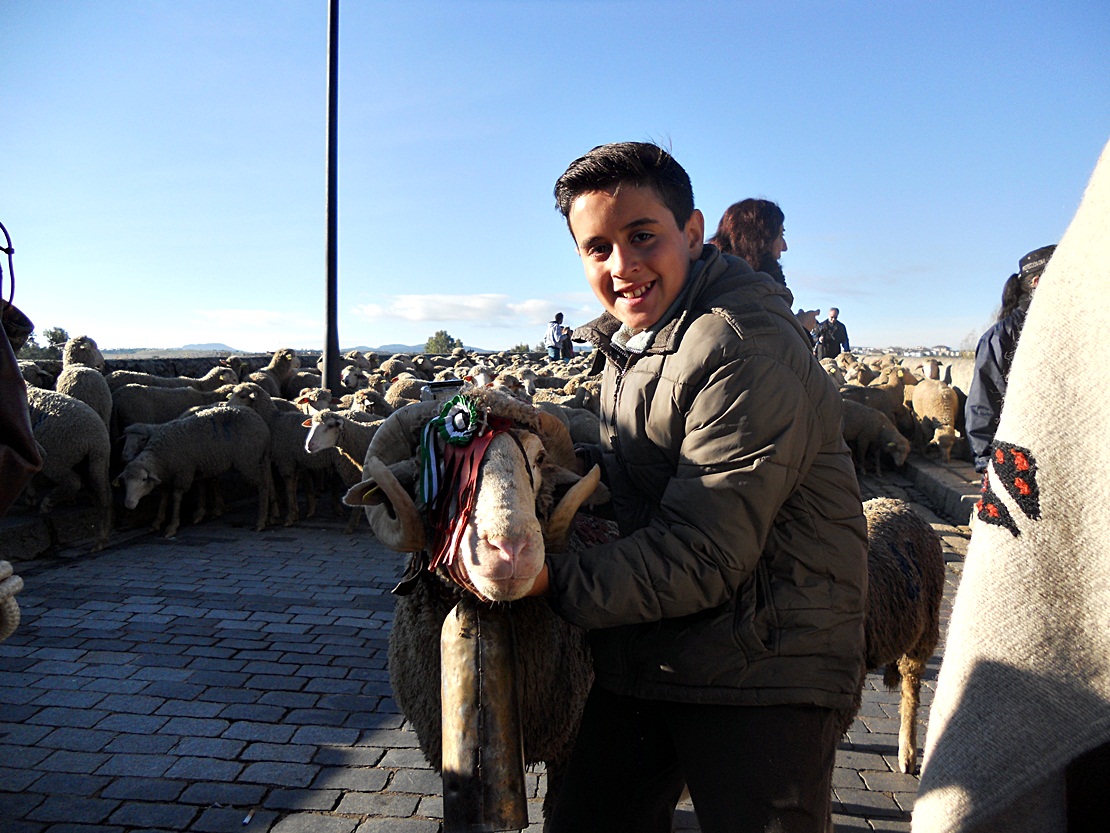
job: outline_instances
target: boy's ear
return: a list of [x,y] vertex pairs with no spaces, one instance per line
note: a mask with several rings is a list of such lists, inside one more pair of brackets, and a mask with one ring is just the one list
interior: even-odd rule
[[688,249],[691,261],[695,261],[701,256],[704,240],[704,216],[700,210],[694,209],[686,224],[684,231],[688,242]]

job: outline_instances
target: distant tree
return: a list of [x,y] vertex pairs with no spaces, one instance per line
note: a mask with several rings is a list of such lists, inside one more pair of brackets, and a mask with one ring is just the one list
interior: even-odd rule
[[[43,336],[46,343],[44,347],[37,342],[36,333],[32,332],[27,341],[18,353],[19,357],[25,359],[59,359],[61,355],[61,345],[68,340],[68,335],[64,329],[56,327],[44,331]],[[55,345],[60,335],[60,342],[57,347]]]
[[514,346],[509,349],[509,353],[525,353],[532,352],[532,348],[526,343],[522,343]]
[[54,346],[60,348],[69,340],[69,336],[66,330],[60,327],[54,327],[44,330],[43,336],[48,346]]
[[446,330],[438,331],[426,341],[425,348],[425,352],[431,354],[441,354],[450,353],[455,347],[463,347],[463,343],[461,339],[451,337]]

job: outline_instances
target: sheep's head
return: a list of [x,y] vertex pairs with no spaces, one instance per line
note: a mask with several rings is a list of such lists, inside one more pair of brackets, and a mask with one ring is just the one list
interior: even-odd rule
[[125,507],[130,510],[135,509],[141,499],[152,492],[161,482],[160,478],[140,459],[136,459],[129,462],[115,482],[124,486],[126,491],[124,502]]
[[85,334],[70,338],[64,345],[62,359],[63,367],[76,364],[89,366],[103,372],[105,368],[105,360],[95,340]]
[[342,417],[329,410],[315,411],[302,425],[310,429],[305,441],[305,450],[309,453],[317,453],[338,445],[342,426]]
[[249,409],[261,412],[274,408],[272,397],[258,384],[251,382],[245,382],[234,386],[227,394],[226,399],[229,406]]
[[[384,544],[402,552],[430,551],[432,566],[484,599],[509,602],[528,593],[543,565],[546,549],[563,549],[575,512],[597,489],[600,477],[597,467],[583,478],[573,472],[574,452],[568,431],[558,420],[492,389],[473,389],[464,394],[482,425],[466,445],[443,442],[436,423],[428,434],[427,425],[448,411],[441,402],[428,402],[407,406],[390,417],[377,432],[367,455],[363,482],[352,488],[344,500],[350,505],[364,505],[373,530]],[[423,439],[424,449],[435,443],[430,470],[441,474],[442,483],[434,496],[421,472],[421,456],[416,453]]]
[[208,375],[217,378],[221,384],[228,385],[236,385],[239,381],[239,376],[237,372],[230,367],[223,366],[219,366],[212,369]]
[[939,449],[941,460],[946,463],[950,461],[951,451],[956,438],[955,435],[955,430],[953,426],[940,424],[936,426],[932,437],[929,443],[929,447]]

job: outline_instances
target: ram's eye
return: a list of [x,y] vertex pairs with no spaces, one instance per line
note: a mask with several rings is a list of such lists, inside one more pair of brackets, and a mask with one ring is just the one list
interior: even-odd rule
[[541,466],[545,462],[546,456],[546,452],[542,449],[536,456],[534,461],[534,465]]

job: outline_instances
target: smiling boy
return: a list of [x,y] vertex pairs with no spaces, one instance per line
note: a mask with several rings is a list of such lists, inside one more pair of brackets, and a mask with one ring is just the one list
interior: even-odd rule
[[654,144],[625,143],[601,146],[572,163],[555,186],[556,201],[571,230],[588,282],[606,312],[574,333],[593,344],[604,367],[599,450],[622,538],[580,553],[550,554],[536,587],[564,617],[590,630],[596,677],[572,759],[550,822],[551,831],[668,832],[683,784],[687,784],[703,831],[825,831],[836,742],[834,710],[849,708],[862,671],[866,530],[854,468],[840,432],[841,399],[812,354],[786,288],[703,242],[704,224],[684,169]]

